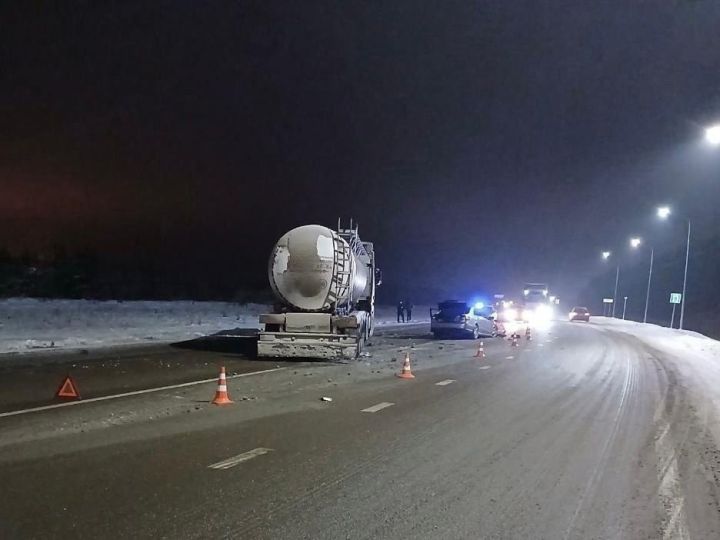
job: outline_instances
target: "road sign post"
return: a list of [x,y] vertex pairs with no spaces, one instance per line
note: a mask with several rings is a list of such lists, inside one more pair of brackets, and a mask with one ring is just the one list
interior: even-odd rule
[[603,298],[603,314],[608,317],[611,316],[611,310],[613,306],[614,301],[613,298]]
[[676,306],[682,302],[682,293],[671,293],[669,301],[672,305],[672,313],[671,317],[670,328],[674,328],[674,322],[675,316]]
[[672,306],[672,312],[671,317],[670,328],[672,329],[674,326],[675,313],[677,304],[673,303]]
[[628,296],[624,296],[623,311],[622,315],[622,319],[625,320]]

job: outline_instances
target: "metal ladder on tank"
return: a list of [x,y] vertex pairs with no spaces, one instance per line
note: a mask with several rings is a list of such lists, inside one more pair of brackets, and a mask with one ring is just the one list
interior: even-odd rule
[[344,240],[337,234],[333,234],[333,275],[331,284],[326,301],[331,304],[337,303],[338,299],[344,296],[350,287],[351,266],[351,260],[346,249]]

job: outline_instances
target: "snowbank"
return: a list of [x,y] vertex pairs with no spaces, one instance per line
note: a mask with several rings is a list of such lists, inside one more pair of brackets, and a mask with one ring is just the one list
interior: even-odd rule
[[170,302],[146,301],[40,300],[42,299],[0,299],[0,353],[55,349],[77,349],[156,342],[167,342],[193,338],[236,327],[257,327],[259,314],[267,310],[267,306],[255,304],[241,305],[232,303],[179,301]]
[[673,373],[681,392],[686,394],[692,403],[701,428],[709,431],[720,446],[720,342],[696,332],[666,328],[651,324],[647,324],[595,317],[592,324],[604,331],[622,332],[634,336],[653,351],[652,355],[660,361],[665,368]]
[[[101,348],[110,346],[179,341],[199,337],[234,328],[259,328],[258,315],[269,310],[269,306],[257,304],[241,304],[220,302],[168,301],[103,301],[81,300],[50,300],[18,298],[0,300],[0,353],[24,353],[40,350]],[[377,310],[377,323],[382,326],[394,324],[396,316],[395,308],[381,305]],[[427,308],[416,308],[417,316],[429,320]]]
[[720,360],[720,341],[711,338],[694,331],[673,329],[653,324],[649,324],[602,317],[593,317],[592,321],[600,327],[634,335],[650,346],[660,350],[677,353],[702,353],[705,357],[714,361]]

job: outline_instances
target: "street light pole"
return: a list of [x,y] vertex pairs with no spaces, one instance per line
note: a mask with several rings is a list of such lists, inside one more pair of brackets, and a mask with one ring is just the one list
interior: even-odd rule
[[623,312],[622,316],[622,320],[625,320],[626,310],[628,296],[624,296]]
[[616,276],[614,294],[613,298],[612,313],[612,318],[615,318],[615,312],[617,301],[618,284],[619,280],[619,273],[620,269],[619,265],[617,265],[616,270]]
[[649,302],[649,298],[651,283],[653,266],[654,254],[654,248],[651,248],[650,262],[648,279],[645,308],[644,312],[643,323],[647,323],[647,315]]
[[687,234],[686,253],[684,273],[683,286],[682,294],[680,315],[679,324],[679,329],[683,329],[684,318],[685,304],[686,289],[688,268],[689,254],[690,247],[691,229],[691,222],[688,218],[687,229]]

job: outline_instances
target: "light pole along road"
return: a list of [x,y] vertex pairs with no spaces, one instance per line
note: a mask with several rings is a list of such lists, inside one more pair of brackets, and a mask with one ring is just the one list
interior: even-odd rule
[[[646,293],[646,299],[643,319],[643,323],[647,323],[647,316],[649,303],[649,299],[652,277],[654,257],[654,249],[655,248],[651,247],[649,269],[647,286]],[[642,239],[638,237],[634,237],[630,239],[630,245],[633,249],[637,249],[642,243]]]
[[687,232],[686,253],[684,271],[681,305],[679,325],[679,329],[683,329],[686,295],[687,276],[688,270],[689,252],[690,248],[691,226],[691,222],[689,218],[687,221]]
[[[691,237],[691,220],[687,218],[687,234],[686,247],[685,260],[682,291],[681,304],[679,325],[679,329],[683,329],[685,306],[685,302],[687,281],[689,256]],[[667,220],[672,212],[670,206],[662,206],[657,208],[657,216],[662,220]]]

